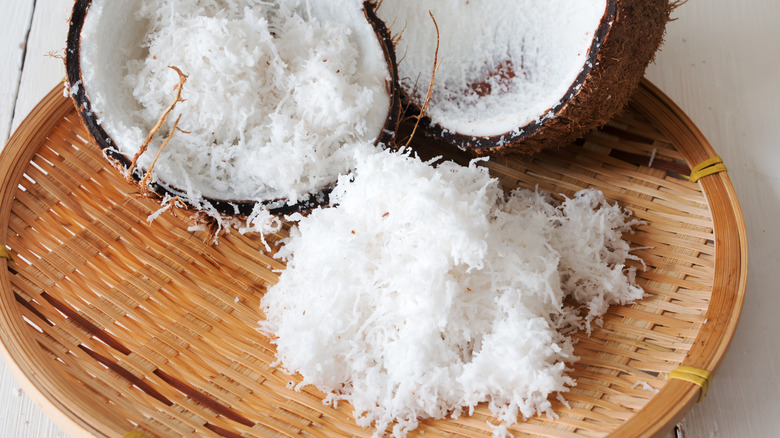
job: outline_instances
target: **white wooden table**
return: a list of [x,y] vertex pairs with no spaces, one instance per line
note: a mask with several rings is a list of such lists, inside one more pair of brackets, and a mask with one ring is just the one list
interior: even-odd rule
[[[648,72],[648,77],[682,107],[725,160],[744,212],[750,245],[750,264],[748,290],[741,321],[730,350],[714,380],[708,397],[686,417],[679,427],[686,438],[709,437],[780,437],[780,250],[780,102],[780,3],[775,0],[690,0],[672,15],[678,19],[669,24],[665,45]],[[65,76],[62,62],[47,55],[64,49],[71,0],[0,0],[0,141],[1,145],[41,98]],[[6,367],[0,362],[0,437],[66,437],[24,394]]]

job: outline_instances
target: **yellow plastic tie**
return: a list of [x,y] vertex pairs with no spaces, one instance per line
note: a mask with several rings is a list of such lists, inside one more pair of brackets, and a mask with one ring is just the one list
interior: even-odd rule
[[145,434],[137,430],[133,430],[124,435],[123,438],[150,438]]
[[710,371],[688,366],[678,366],[668,375],[668,380],[677,379],[687,381],[696,385],[701,388],[700,394],[697,402],[700,402],[707,394],[712,378],[712,374]]
[[720,156],[716,156],[706,160],[695,166],[692,170],[690,176],[686,177],[692,182],[697,182],[700,178],[727,170]]
[[13,262],[14,260],[11,253],[4,245],[0,245],[0,258],[4,258],[8,260],[9,262]]

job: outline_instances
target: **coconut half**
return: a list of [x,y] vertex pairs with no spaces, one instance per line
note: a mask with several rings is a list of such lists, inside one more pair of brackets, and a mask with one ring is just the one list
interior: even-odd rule
[[[438,67],[427,112],[426,131],[460,147],[478,152],[513,150],[532,152],[573,139],[604,123],[624,107],[661,42],[670,10],[668,0],[454,0],[432,4],[410,0],[384,0],[377,11],[399,41],[396,48],[402,93],[418,111],[424,107],[438,43]],[[429,12],[438,24],[438,32]]]
[[[389,142],[398,118],[397,78],[392,43],[386,27],[374,14],[371,4],[356,0],[76,0],[70,24],[66,62],[70,92],[91,135],[115,166],[125,172],[134,167],[132,178],[138,183],[153,166],[150,190],[161,196],[178,196],[193,207],[213,209],[224,214],[250,214],[258,203],[276,214],[284,214],[327,202],[327,192],[339,175],[352,171],[355,150]],[[172,66],[187,75],[179,100],[147,149],[137,158],[137,169],[131,164],[145,140],[175,98],[180,78]]]

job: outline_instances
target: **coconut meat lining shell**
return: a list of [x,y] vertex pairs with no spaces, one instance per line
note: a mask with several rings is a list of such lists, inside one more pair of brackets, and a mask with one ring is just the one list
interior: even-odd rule
[[550,109],[558,105],[575,82],[588,61],[592,44],[607,9],[606,0],[522,0],[518,1],[486,0],[475,1],[457,0],[441,6],[409,1],[384,1],[377,14],[388,23],[394,35],[401,35],[396,50],[402,90],[416,106],[422,107],[431,78],[437,41],[437,30],[429,14],[429,9],[438,24],[438,58],[441,63],[435,75],[435,83],[427,113],[433,123],[448,131],[479,137],[493,136],[517,130],[526,125],[551,116]]
[[90,104],[88,116],[94,116],[107,135],[106,143],[131,159],[174,97],[179,77],[169,66],[180,68],[188,77],[182,93],[182,98],[137,166],[147,170],[179,114],[182,119],[153,169],[157,183],[185,193],[188,198],[263,201],[285,198],[290,205],[335,181],[338,175],[350,171],[355,148],[372,147],[384,131],[392,100],[386,83],[392,81],[388,63],[373,26],[367,21],[361,0],[298,1],[280,0],[271,3],[254,0],[204,2],[195,0],[127,1],[92,0],[81,31],[80,64],[82,81],[71,86],[83,88]]

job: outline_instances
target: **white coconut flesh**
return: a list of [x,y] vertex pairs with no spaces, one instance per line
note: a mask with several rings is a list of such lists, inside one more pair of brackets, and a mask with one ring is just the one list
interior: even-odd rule
[[506,197],[484,168],[444,162],[436,168],[406,154],[382,150],[362,155],[353,175],[341,177],[332,194],[336,207],[316,209],[298,221],[277,256],[289,259],[286,269],[260,301],[266,317],[260,328],[272,336],[283,369],[301,374],[303,385],[312,384],[328,394],[327,401],[347,400],[353,407],[358,425],[376,425],[379,437],[394,420],[393,437],[403,437],[421,418],[465,415],[483,401],[505,426],[539,413],[551,413],[549,394],[567,390],[566,364],[574,361],[571,329],[587,328],[607,311],[608,306],[640,299],[644,292],[635,282],[635,269],[626,267],[627,259],[637,259],[621,236],[637,223],[620,206],[609,204],[602,193],[590,188],[559,204],[543,192],[518,189]]
[[180,124],[152,170],[157,182],[197,200],[203,197],[225,200],[266,201],[285,197],[290,205],[335,181],[338,175],[352,170],[354,149],[373,146],[382,133],[392,102],[385,82],[392,80],[382,47],[358,0],[155,0],[93,0],[82,29],[80,63],[83,83],[92,111],[118,151],[131,159],[174,98],[179,76],[169,66],[177,67],[188,76],[182,98],[137,166],[147,170],[179,114]]
[[396,48],[402,90],[420,107],[423,103],[431,80],[437,41],[436,28],[429,14],[433,14],[439,29],[439,44],[438,57],[441,64],[436,74],[433,91],[427,112],[433,122],[447,131],[482,137],[493,136],[518,130],[527,125],[554,116],[549,111],[561,102],[584,68],[589,67],[588,55],[607,8],[607,0],[453,0],[446,2],[420,2],[409,0],[385,0],[377,12],[400,40]]

